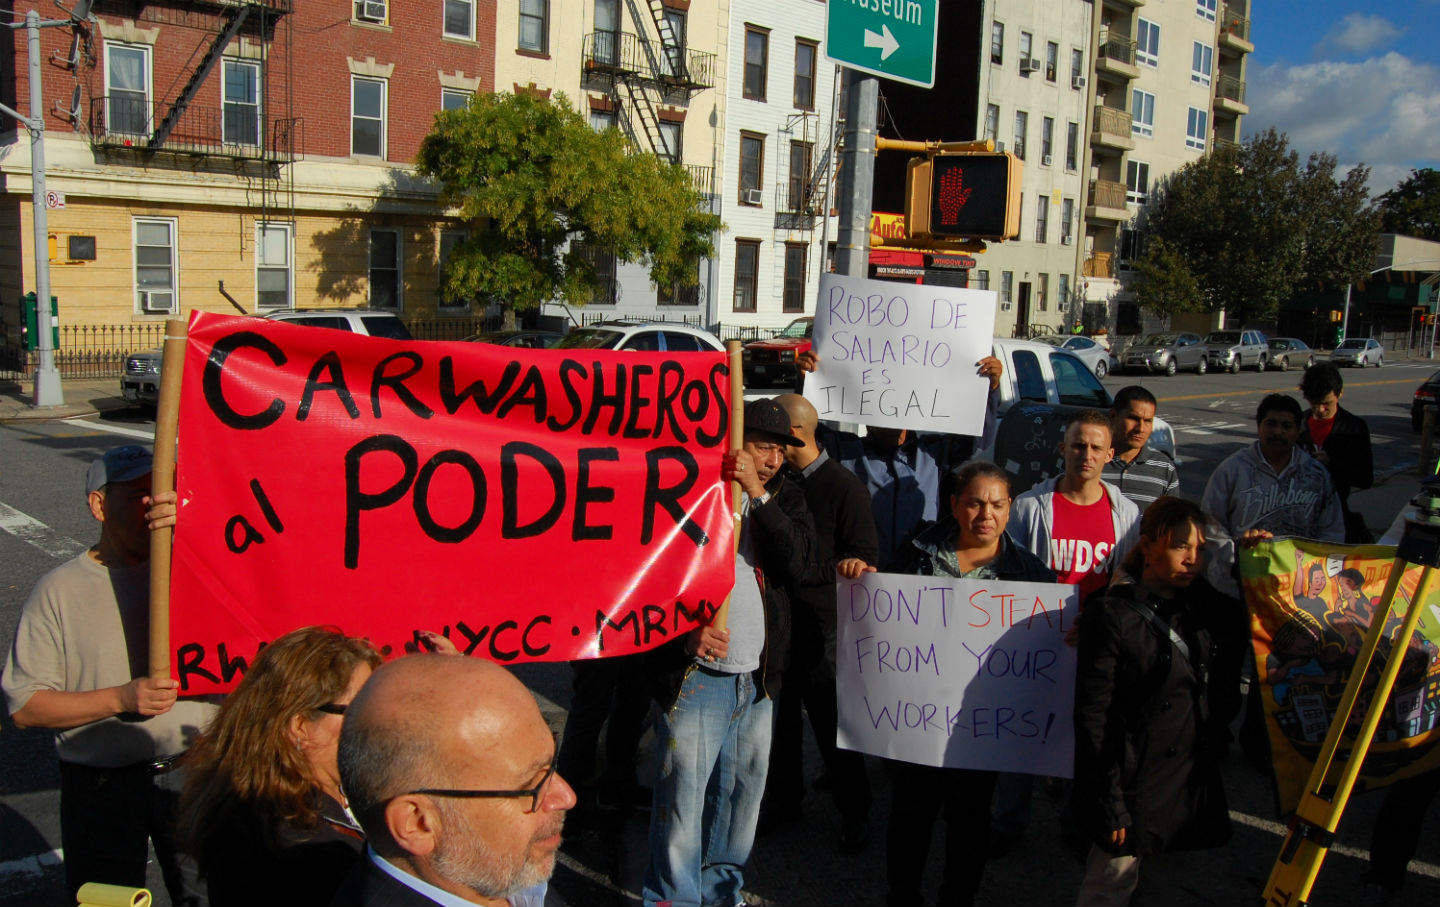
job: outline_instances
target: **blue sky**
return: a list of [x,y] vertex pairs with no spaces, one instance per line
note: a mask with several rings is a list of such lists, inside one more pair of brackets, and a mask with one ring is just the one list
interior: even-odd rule
[[1292,145],[1303,156],[1317,150],[1335,154],[1343,168],[1362,162],[1372,168],[1370,187],[1376,195],[1392,187],[1417,167],[1440,167],[1440,0],[1394,0],[1387,4],[1364,5],[1354,0],[1251,0],[1252,39],[1256,49],[1248,63],[1246,92],[1251,112],[1242,123],[1247,136],[1271,126],[1288,134]]

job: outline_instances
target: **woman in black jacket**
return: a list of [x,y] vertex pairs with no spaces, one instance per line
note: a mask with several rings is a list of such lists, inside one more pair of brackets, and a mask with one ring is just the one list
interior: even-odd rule
[[1075,712],[1076,753],[1075,806],[1080,825],[1093,841],[1078,904],[1129,904],[1143,857],[1172,851],[1217,846],[1229,838],[1229,820],[1217,762],[1224,746],[1226,724],[1240,710],[1239,675],[1246,634],[1244,605],[1210,586],[1203,578],[1204,513],[1191,502],[1168,496],[1157,499],[1142,516],[1139,544],[1124,565],[1129,582],[1121,582],[1088,601],[1077,625],[1079,642]]
[[[909,907],[923,903],[920,888],[934,824],[943,807],[946,823],[945,864],[939,903],[946,905],[972,905],[979,887],[989,849],[991,799],[997,776],[995,772],[925,766],[896,761],[888,763],[893,779],[892,808],[887,830],[887,905]],[[1053,583],[1056,575],[1041,561],[1005,533],[1011,502],[1010,477],[998,465],[983,461],[970,461],[957,468],[950,503],[950,516],[921,531],[888,568],[887,572],[966,578]]]

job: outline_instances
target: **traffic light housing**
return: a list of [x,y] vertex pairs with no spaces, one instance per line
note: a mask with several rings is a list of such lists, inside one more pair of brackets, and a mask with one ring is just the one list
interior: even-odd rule
[[958,152],[936,154],[910,160],[907,171],[906,220],[908,238],[921,240],[972,239],[1006,240],[1019,237],[1022,161],[1009,152]]

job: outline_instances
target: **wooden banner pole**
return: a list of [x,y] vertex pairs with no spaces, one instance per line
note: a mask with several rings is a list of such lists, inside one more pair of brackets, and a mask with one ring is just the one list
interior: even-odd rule
[[[742,448],[744,431],[744,387],[742,366],[743,346],[740,340],[728,340],[726,345],[730,383],[730,397],[731,403],[729,428],[731,452],[737,452]],[[742,522],[740,516],[743,499],[743,491],[738,481],[732,480],[730,484],[730,494],[734,524],[732,556],[738,554]],[[710,623],[719,630],[727,629],[730,598],[728,594]]]
[[[169,319],[166,324],[155,432],[151,496],[175,490],[176,455],[179,404],[187,333],[186,322],[180,319]],[[166,527],[152,531],[150,565],[150,599],[149,677],[154,680],[170,679],[170,631],[169,596],[174,528]]]

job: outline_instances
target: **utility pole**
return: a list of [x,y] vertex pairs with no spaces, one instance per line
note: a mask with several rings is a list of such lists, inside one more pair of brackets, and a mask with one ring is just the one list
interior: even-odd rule
[[837,233],[836,272],[846,276],[863,278],[868,276],[869,244],[876,148],[876,127],[878,116],[878,79],[845,67],[843,71],[845,119],[839,190],[839,221]]

